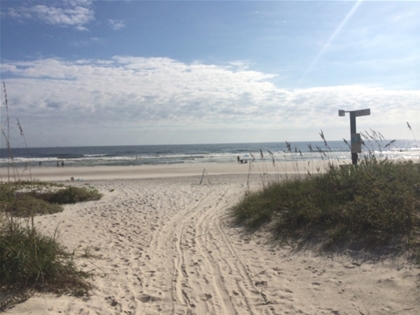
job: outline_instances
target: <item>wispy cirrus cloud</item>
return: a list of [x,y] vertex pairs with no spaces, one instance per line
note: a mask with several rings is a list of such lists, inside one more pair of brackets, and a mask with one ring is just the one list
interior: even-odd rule
[[[337,128],[348,129],[348,119],[339,119],[337,109],[351,110],[369,107],[375,116],[369,127],[375,128],[379,122],[389,125],[403,124],[409,119],[415,125],[414,117],[420,117],[420,91],[393,90],[359,85],[320,87],[290,90],[279,87],[272,83],[274,75],[246,69],[244,63],[236,61],[225,66],[197,63],[186,64],[169,58],[149,58],[126,56],[117,56],[106,60],[80,60],[46,59],[2,63],[1,70],[7,84],[10,103],[22,122],[31,126],[34,130],[41,125],[59,129],[65,135],[65,126],[81,129],[96,126],[98,134],[114,126],[119,125],[129,129],[146,128],[141,134],[146,137],[151,130],[172,128],[172,134],[181,129],[201,130],[205,127],[213,130],[239,129],[280,130],[295,135],[310,131],[316,136],[320,128],[327,132]],[[301,135],[305,141],[309,136]]]
[[120,20],[117,20],[111,19],[110,18],[109,23],[114,30],[119,30],[123,28],[125,28],[126,25],[125,25],[124,21]]
[[42,4],[31,5],[23,2],[22,6],[15,8],[10,8],[7,14],[9,17],[22,20],[33,19],[41,21],[48,24],[66,27],[73,27],[79,30],[86,30],[86,25],[95,19],[91,1],[83,0],[69,0],[65,1],[51,3],[47,1]]

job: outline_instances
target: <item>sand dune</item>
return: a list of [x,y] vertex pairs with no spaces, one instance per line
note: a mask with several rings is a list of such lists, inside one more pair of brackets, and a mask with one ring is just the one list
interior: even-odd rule
[[[66,296],[37,295],[5,313],[12,314],[213,314],[420,314],[420,269],[401,258],[376,262],[357,259],[349,252],[328,257],[317,254],[309,250],[297,252],[286,246],[281,247],[272,242],[263,231],[248,235],[239,227],[233,225],[227,211],[244,193],[246,186],[246,174],[211,176],[199,186],[200,172],[195,176],[74,182],[75,185],[92,185],[105,195],[98,201],[66,206],[63,213],[37,218],[37,226],[46,233],[53,233],[58,225],[61,241],[71,249],[76,249],[80,257],[86,247],[95,258],[78,258],[79,265],[95,271],[93,295],[82,299]],[[262,181],[255,175],[251,180],[252,188],[257,188]]]

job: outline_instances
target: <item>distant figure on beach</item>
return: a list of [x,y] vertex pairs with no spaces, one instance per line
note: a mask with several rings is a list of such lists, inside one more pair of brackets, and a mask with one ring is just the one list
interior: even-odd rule
[[237,158],[238,163],[242,164],[246,164],[247,162],[247,160],[245,159],[241,159],[238,155]]
[[62,167],[64,167],[64,161],[62,161],[61,164]]
[[42,162],[40,160],[39,165],[40,168],[42,166]]
[[59,161],[57,161],[57,167],[59,167]]

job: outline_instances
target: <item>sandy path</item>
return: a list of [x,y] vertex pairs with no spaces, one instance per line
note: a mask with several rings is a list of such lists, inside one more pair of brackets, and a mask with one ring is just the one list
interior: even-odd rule
[[78,263],[88,269],[95,269],[94,288],[90,297],[83,299],[70,297],[36,296],[11,310],[6,314],[198,314],[366,314],[420,314],[420,268],[408,264],[403,258],[374,263],[352,259],[347,255],[328,257],[317,256],[309,251],[294,253],[287,247],[281,248],[272,244],[263,233],[248,235],[239,227],[232,226],[227,209],[239,200],[245,190],[245,177],[241,175],[211,177],[211,184],[198,185],[199,177],[160,179],[90,182],[105,195],[100,201],[67,206],[63,213],[39,218],[37,225],[48,233],[52,233],[58,224],[62,242],[72,249],[77,247],[80,255],[85,247],[100,257],[87,259],[80,257]]

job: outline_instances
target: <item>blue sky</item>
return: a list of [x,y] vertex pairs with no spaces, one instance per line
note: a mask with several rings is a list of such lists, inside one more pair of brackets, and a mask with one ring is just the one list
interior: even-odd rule
[[[54,146],[156,144],[291,141],[320,140],[318,133],[322,129],[328,140],[349,139],[349,117],[338,117],[338,109],[352,110],[371,108],[371,116],[359,117],[357,121],[358,132],[373,129],[390,139],[412,139],[412,134],[406,124],[407,120],[420,138],[420,2],[414,1],[185,1],[89,1],[85,0],[53,1],[5,1],[1,0],[1,80],[6,83],[11,122],[18,118],[23,128],[29,146]],[[15,133],[11,135],[12,146],[22,146],[22,139]],[[2,124],[6,120],[4,96],[2,92]]]

